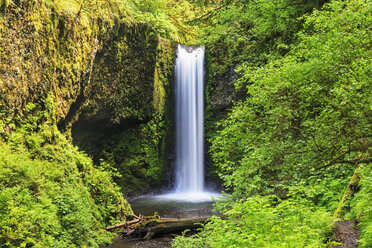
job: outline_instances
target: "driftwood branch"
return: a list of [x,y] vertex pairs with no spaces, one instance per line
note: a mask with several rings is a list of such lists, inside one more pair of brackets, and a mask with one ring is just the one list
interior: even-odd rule
[[107,230],[110,230],[122,227],[126,227],[126,226],[128,227],[134,224],[136,224],[140,222],[140,219],[137,219],[123,223],[118,224],[104,228]]
[[134,214],[132,214],[132,218],[133,216],[134,218],[133,220],[118,224],[111,226],[105,228],[107,231],[118,228],[124,227],[128,227],[134,225],[132,224],[136,224],[139,223],[142,217],[140,214],[141,217],[139,217]]

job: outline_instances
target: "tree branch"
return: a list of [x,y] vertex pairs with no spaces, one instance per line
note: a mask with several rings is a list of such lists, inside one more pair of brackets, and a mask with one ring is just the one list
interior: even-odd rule
[[358,151],[360,149],[356,149],[348,148],[350,149],[346,151],[334,158],[326,164],[315,169],[317,169],[317,170],[325,168],[337,163],[359,164],[364,163],[370,163],[372,162],[372,158],[370,155],[369,150],[371,147],[369,142],[368,142],[361,148],[364,148],[364,151],[358,156],[352,159],[346,160],[342,159],[345,155],[349,153],[354,151]]
[[[199,21],[204,21],[210,18],[219,10],[225,7],[233,2],[235,0],[229,0],[222,4],[216,8],[210,11],[205,14],[190,21],[185,22],[185,24],[192,24]],[[238,2],[240,2],[239,0]]]

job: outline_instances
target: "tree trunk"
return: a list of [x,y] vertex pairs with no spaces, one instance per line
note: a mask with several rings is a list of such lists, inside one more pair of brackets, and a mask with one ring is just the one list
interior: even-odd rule
[[350,180],[341,200],[334,214],[334,217],[337,218],[341,218],[342,212],[347,200],[353,196],[358,185],[360,177],[360,168],[358,164],[357,164],[353,175]]
[[176,219],[168,218],[153,220],[139,224],[134,227],[135,231],[132,235],[139,236],[141,239],[148,240],[155,236],[155,235],[171,233],[177,233],[187,229],[194,230],[201,227],[203,223],[204,223],[211,217],[197,217],[199,218],[194,218]]

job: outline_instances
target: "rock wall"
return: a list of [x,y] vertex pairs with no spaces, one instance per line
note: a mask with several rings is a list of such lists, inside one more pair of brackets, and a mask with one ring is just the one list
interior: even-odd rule
[[53,6],[47,8],[43,1],[20,1],[6,2],[2,1],[2,16],[0,20],[0,113],[16,122],[25,116],[25,108],[28,103],[33,103],[37,105],[39,110],[43,110],[43,101],[48,94],[54,94],[57,108],[56,116],[57,120],[63,119],[68,113],[71,105],[77,98],[91,59],[90,55],[96,47],[96,38],[100,28],[78,19],[73,13],[61,12]]

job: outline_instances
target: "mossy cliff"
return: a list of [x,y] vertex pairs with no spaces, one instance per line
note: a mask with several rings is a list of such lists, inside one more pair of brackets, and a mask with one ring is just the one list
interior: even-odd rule
[[[166,177],[167,158],[172,146],[172,101],[171,97],[173,80],[174,44],[170,36],[148,21],[134,18],[127,7],[131,2],[99,1],[92,5],[89,1],[8,0],[0,2],[0,172],[0,247],[36,246],[41,247],[94,247],[108,242],[111,235],[102,231],[103,226],[125,219],[132,211],[122,194],[138,193],[162,184]],[[88,153],[93,159],[89,158],[84,152]],[[72,142],[80,147],[73,146]]]
[[172,126],[172,100],[171,102],[173,78],[174,47],[170,41],[159,36],[146,26],[141,26],[136,29],[126,30],[124,26],[118,29],[119,38],[114,36],[97,55],[92,74],[92,83],[87,87],[85,104],[81,105],[81,112],[79,120],[72,127],[72,135],[76,144],[94,157],[96,161],[102,159],[117,169],[121,177],[116,180],[123,188],[125,194],[133,194],[147,192],[153,187],[163,185],[166,178],[166,167],[169,163],[167,157],[170,152],[173,143]]
[[55,96],[55,102],[58,107],[55,114],[56,119],[60,120],[66,116],[71,105],[76,99],[91,58],[91,54],[96,46],[96,38],[98,31],[98,26],[92,27],[89,23],[85,23],[72,13],[59,11],[55,5],[48,7],[41,1],[20,1],[9,2],[2,2],[3,16],[1,20],[1,55],[0,59],[1,77],[1,112],[15,121],[19,121],[24,115],[26,105],[31,102],[36,104],[39,110],[43,108],[43,101],[50,92]]

